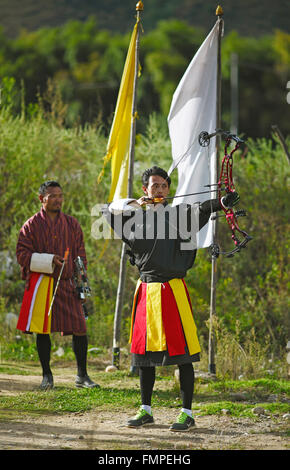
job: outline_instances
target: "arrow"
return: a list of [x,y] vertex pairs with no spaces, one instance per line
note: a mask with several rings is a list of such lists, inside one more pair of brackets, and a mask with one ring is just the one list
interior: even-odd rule
[[65,264],[68,258],[69,252],[69,248],[66,249],[63,262],[58,278],[54,293],[50,306],[48,314],[49,317],[50,315],[56,294],[58,287],[59,283],[64,267]]

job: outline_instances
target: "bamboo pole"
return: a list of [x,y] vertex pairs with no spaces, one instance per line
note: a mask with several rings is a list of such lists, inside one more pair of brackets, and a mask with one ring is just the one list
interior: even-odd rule
[[281,131],[277,125],[272,125],[271,127],[275,134],[278,138],[283,149],[288,162],[289,164],[290,162],[290,153],[287,147],[287,145],[284,137]]
[[[114,367],[119,368],[120,366],[120,349],[121,327],[121,321],[125,286],[127,257],[126,250],[126,245],[124,242],[122,246],[119,273],[119,279],[116,300],[114,321],[113,342],[113,355],[112,362]],[[143,5],[142,1],[139,1],[136,6],[137,16],[137,31],[135,55],[135,71],[133,89],[132,116],[131,134],[129,152],[129,170],[127,191],[129,199],[132,196],[134,169],[135,146],[136,128],[136,122],[137,86],[138,77],[139,57],[139,51],[140,21],[140,12],[143,11]]]
[[[208,369],[211,374],[216,374],[215,355],[213,325],[214,316],[216,315],[216,296],[217,274],[217,256],[216,250],[212,249],[211,281],[210,313],[209,326],[209,333],[208,356]],[[216,10],[216,15],[220,19],[218,36],[217,59],[217,71],[216,94],[216,127],[217,129],[221,128],[221,39],[223,27],[223,18],[222,20],[223,10],[219,5]],[[214,170],[214,181],[217,181],[218,177],[220,144],[220,135],[216,134],[216,154]],[[216,218],[213,222],[213,245],[216,246],[218,237],[218,219]]]

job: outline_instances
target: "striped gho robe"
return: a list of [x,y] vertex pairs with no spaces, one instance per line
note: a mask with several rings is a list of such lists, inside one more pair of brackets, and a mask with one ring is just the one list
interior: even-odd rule
[[[133,301],[130,336],[132,359],[132,366],[147,366],[183,364],[200,361],[200,346],[191,303],[187,287],[184,279],[188,270],[192,268],[196,255],[196,248],[190,243],[188,247],[183,246],[196,238],[196,234],[208,221],[211,213],[221,209],[220,202],[216,199],[205,201],[198,206],[183,204],[172,207],[165,203],[153,208],[149,206],[143,211],[138,204],[136,209],[127,203],[135,202],[132,198],[112,202],[101,210],[105,218],[120,238],[128,245],[131,263],[138,268],[139,276]],[[187,239],[183,231],[187,225],[191,230]],[[170,228],[176,228],[176,237],[170,236]],[[177,224],[183,220],[186,224]]]
[[[86,255],[82,230],[77,220],[73,217],[60,212],[53,221],[48,216],[43,208],[24,223],[20,231],[16,249],[17,261],[21,267],[22,277],[26,282],[24,297],[18,321],[17,328],[25,332],[47,333],[54,332],[62,332],[65,336],[73,333],[86,334],[86,324],[81,302],[77,295],[73,280],[74,262],[77,256],[81,256],[86,266]],[[37,322],[27,325],[28,317],[27,302],[30,302],[33,291],[38,274],[30,271],[31,258],[33,253],[44,253],[56,255],[63,257],[67,248],[69,248],[69,256],[63,270],[54,301],[51,313],[47,316],[51,299],[61,268],[55,267],[53,274],[45,274],[44,278],[50,283],[51,292],[42,302],[46,317],[44,325],[39,326]]]

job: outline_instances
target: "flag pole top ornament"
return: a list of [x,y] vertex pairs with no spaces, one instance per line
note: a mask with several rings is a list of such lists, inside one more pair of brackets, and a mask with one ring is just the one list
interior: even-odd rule
[[136,5],[136,11],[142,11],[144,10],[144,6],[142,1],[139,1]]
[[222,16],[223,14],[223,10],[221,6],[219,4],[216,9],[216,16]]

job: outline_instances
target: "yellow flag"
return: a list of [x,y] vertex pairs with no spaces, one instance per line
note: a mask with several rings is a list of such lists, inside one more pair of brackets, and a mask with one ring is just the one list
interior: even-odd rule
[[105,157],[105,164],[111,159],[111,187],[109,197],[109,202],[122,198],[128,197],[127,191],[129,167],[129,153],[131,129],[132,120],[136,118],[132,114],[132,107],[134,90],[136,41],[137,37],[139,20],[134,27],[127,55],[118,96],[114,118],[111,129],[107,146],[107,153]]

